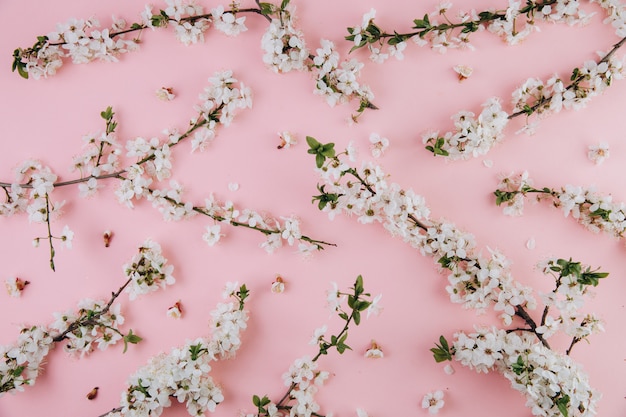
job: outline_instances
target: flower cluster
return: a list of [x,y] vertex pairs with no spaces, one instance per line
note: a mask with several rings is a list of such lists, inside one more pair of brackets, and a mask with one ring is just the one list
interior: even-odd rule
[[120,310],[120,305],[114,302],[133,279],[132,276],[114,293],[108,301],[88,299],[84,299],[79,302],[77,310],[69,310],[63,313],[54,313],[54,322],[47,326],[28,326],[21,329],[20,334],[16,343],[8,346],[0,346],[0,397],[3,393],[15,390],[23,390],[25,385],[33,385],[42,367],[44,360],[55,343],[65,342],[64,348],[68,353],[82,357],[91,353],[95,347],[102,350],[123,340],[125,352],[129,343],[134,344],[139,343],[142,339],[131,330],[125,335],[119,328],[126,321]]
[[[330,376],[329,372],[318,370],[317,360],[323,355],[328,354],[329,350],[335,348],[340,355],[350,348],[346,343],[349,328],[351,324],[359,325],[362,312],[367,311],[368,318],[371,311],[380,311],[379,305],[380,295],[369,301],[370,294],[364,291],[362,275],[358,277],[348,293],[339,291],[336,284],[328,292],[328,298],[329,306],[345,323],[341,331],[328,339],[326,333],[328,329],[326,325],[316,330],[310,344],[318,346],[319,350],[315,357],[306,356],[296,359],[282,377],[284,383],[288,390],[279,401],[273,401],[267,396],[260,397],[257,395],[253,395],[253,404],[257,409],[256,414],[247,414],[246,417],[284,417],[288,415],[292,417],[309,417],[313,415],[323,417],[319,412],[320,408],[314,397],[318,390]],[[347,302],[348,310],[342,305]]]
[[[58,213],[64,202],[54,203],[49,196],[55,188],[77,184],[81,197],[93,196],[101,186],[99,182],[113,178],[119,181],[115,194],[119,202],[133,209],[136,202],[143,198],[147,199],[163,216],[166,221],[177,221],[200,214],[210,217],[215,221],[258,231],[268,238],[260,245],[271,253],[285,242],[290,246],[297,244],[300,252],[307,253],[332,244],[303,235],[300,229],[300,221],[295,217],[284,217],[276,218],[248,209],[238,210],[231,201],[222,204],[216,201],[213,195],[206,199],[204,206],[194,206],[191,202],[183,200],[183,187],[171,177],[173,168],[172,148],[186,140],[190,140],[192,151],[204,150],[215,137],[218,126],[229,126],[238,110],[252,107],[250,89],[233,77],[232,71],[221,71],[209,78],[210,85],[200,94],[201,103],[196,106],[197,116],[190,121],[190,127],[183,133],[173,130],[164,130],[165,139],[137,137],[129,140],[125,143],[126,158],[134,158],[134,162],[122,169],[122,146],[118,143],[116,135],[117,124],[111,106],[100,113],[106,124],[104,132],[86,135],[84,139],[85,145],[82,154],[74,158],[72,169],[80,172],[80,178],[57,183],[57,176],[49,168],[34,160],[26,161],[16,169],[17,177],[15,182],[0,182],[0,187],[5,191],[6,199],[0,206],[0,215],[8,216],[21,212],[28,212],[30,221],[47,223],[49,231],[48,236],[35,238],[34,244],[38,246],[41,239],[48,240],[50,247],[51,265],[54,270],[54,253],[53,240],[58,239],[71,248],[74,233],[66,226],[58,237],[50,231],[51,218]],[[210,246],[216,244],[223,235],[219,224],[208,226],[203,238]],[[169,187],[162,184],[169,179]]]
[[[71,58],[74,63],[86,63],[97,59],[115,62],[120,54],[139,49],[139,36],[127,41],[124,35],[149,28],[154,29],[172,27],[178,40],[186,45],[203,42],[205,32],[212,26],[229,36],[236,36],[247,30],[244,13],[253,13],[264,17],[270,22],[261,40],[264,63],[276,72],[285,73],[294,70],[316,71],[316,87],[314,92],[325,97],[331,106],[356,99],[360,102],[357,117],[367,108],[376,109],[371,102],[373,95],[368,87],[359,83],[357,79],[363,65],[354,59],[339,64],[339,56],[330,40],[321,40],[322,46],[314,57],[307,49],[303,33],[295,26],[295,7],[285,0],[279,5],[257,2],[258,8],[241,9],[235,2],[226,9],[221,5],[214,8],[208,13],[194,0],[165,0],[166,7],[155,13],[152,6],[146,5],[141,15],[141,21],[128,26],[124,20],[114,18],[111,28],[99,29],[99,23],[94,18],[85,21],[73,19],[65,24],[60,24],[57,31],[37,38],[37,42],[30,48],[18,48],[14,51],[13,71],[18,71],[21,76],[28,78],[30,74],[36,79],[53,75],[62,65],[65,58]],[[167,99],[171,98],[171,93],[162,88],[158,93]]]
[[118,328],[126,321],[121,313],[119,304],[108,305],[108,301],[102,300],[83,299],[79,302],[77,311],[70,310],[63,313],[54,313],[55,321],[48,327],[63,337],[55,337],[55,340],[64,340],[64,349],[73,355],[78,355],[82,357],[92,352],[95,347],[103,351],[109,346],[115,344],[124,338],[124,334]]
[[[490,305],[501,317],[505,325],[512,325],[514,317],[527,325],[510,330],[495,329],[468,335],[462,332],[455,335],[456,340],[451,348],[443,336],[436,348],[431,349],[437,362],[454,359],[479,372],[487,372],[495,369],[504,374],[512,383],[513,387],[527,395],[527,403],[533,414],[545,416],[594,415],[598,394],[592,390],[580,368],[566,357],[551,350],[548,340],[555,332],[562,331],[573,338],[567,351],[568,355],[576,343],[603,329],[601,321],[595,316],[590,314],[583,316],[579,313],[583,296],[587,294],[589,286],[595,286],[609,274],[591,269],[571,260],[551,259],[542,264],[543,272],[555,275],[556,286],[553,292],[541,295],[545,306],[540,322],[536,321],[527,312],[537,306],[531,289],[514,281],[509,269],[509,262],[500,252],[490,249],[487,259],[477,252],[473,236],[458,229],[452,224],[443,220],[432,220],[422,198],[393,184],[389,185],[381,168],[365,162],[361,168],[354,168],[342,162],[331,144],[322,144],[309,137],[310,153],[315,154],[319,172],[325,183],[317,187],[322,194],[314,197],[320,209],[329,213],[346,212],[355,215],[362,223],[379,222],[394,235],[398,236],[425,255],[433,257],[448,279],[447,288],[451,301],[482,312]],[[332,294],[328,300],[336,305],[337,295]],[[549,309],[557,309],[559,314],[551,315]],[[437,400],[433,397],[433,411],[437,408]]]
[[467,11],[457,11],[454,18],[448,16],[453,3],[445,1],[440,2],[435,10],[413,21],[412,31],[404,32],[399,30],[385,31],[375,23],[376,10],[372,9],[363,15],[361,25],[348,28],[346,39],[354,43],[353,50],[366,47],[370,53],[370,59],[381,64],[391,56],[402,59],[402,51],[407,47],[407,41],[411,40],[419,46],[429,46],[434,50],[444,54],[448,49],[467,48],[474,49],[470,41],[471,34],[485,29],[503,39],[507,44],[512,45],[519,43],[528,37],[531,33],[540,31],[538,22],[565,23],[572,26],[586,23],[591,16],[579,7],[581,3],[571,0],[547,0],[542,2],[509,0],[507,7],[501,10],[491,9],[479,12],[474,9]]
[[129,284],[125,290],[129,295],[129,299],[133,300],[140,295],[156,291],[160,288],[164,288],[175,283],[175,279],[172,274],[174,267],[167,264],[167,260],[162,254],[161,246],[157,242],[147,239],[140,247],[137,254],[133,256],[130,262],[123,266],[124,275],[128,278]]
[[603,195],[597,192],[595,188],[569,185],[553,189],[547,187],[541,188],[532,187],[532,181],[528,176],[526,171],[521,173],[513,173],[502,178],[495,193],[497,205],[503,205],[503,212],[508,215],[522,215],[524,206],[524,200],[530,194],[536,195],[537,201],[548,201],[552,205],[561,209],[566,217],[570,216],[591,231],[608,233],[621,239],[626,229],[626,203],[613,201],[612,195]]
[[[116,192],[119,201],[129,207],[134,207],[134,201],[145,197],[161,212],[166,220],[178,220],[195,214],[189,204],[181,204],[182,187],[175,181],[170,182],[171,189],[152,189],[151,185],[171,177],[172,163],[171,149],[183,140],[190,139],[192,151],[203,150],[215,138],[218,125],[229,126],[238,110],[252,107],[251,90],[242,83],[237,87],[237,80],[233,76],[232,71],[222,71],[209,78],[210,85],[200,95],[201,103],[195,107],[199,115],[190,121],[190,128],[182,134],[175,131],[165,131],[166,138],[162,141],[158,138],[145,139],[141,136],[126,142],[127,157],[136,158],[136,162],[123,171],[118,171],[115,175],[122,180]],[[96,174],[91,173],[90,181],[98,178]],[[102,148],[102,141],[94,145],[100,145],[98,149]],[[99,163],[93,168],[100,168]]]
[[0,345],[0,397],[6,392],[14,390],[23,391],[25,386],[33,385],[41,370],[43,361],[48,354],[54,343],[53,338],[45,326],[34,326],[23,328],[20,332],[17,342],[13,345],[4,346]]
[[528,333],[509,332],[494,328],[477,328],[476,332],[468,334],[462,332],[456,333],[451,349],[454,360],[479,372],[486,372],[496,370],[504,375],[510,382],[512,387],[526,396],[526,405],[531,411],[533,415],[549,417],[574,416],[596,416],[596,404],[600,396],[589,384],[587,376],[578,364],[572,361],[568,356],[560,354],[539,343]]
[[[211,336],[188,341],[181,347],[175,347],[168,353],[151,358],[146,365],[130,376],[128,389],[122,395],[120,407],[106,414],[111,417],[132,416],[160,416],[163,410],[171,405],[171,401],[174,397],[179,403],[185,403],[188,413],[192,416],[202,415],[207,411],[215,411],[217,405],[224,400],[223,392],[210,375],[212,361],[224,359],[235,355],[241,344],[240,334],[247,326],[248,313],[244,308],[244,302],[249,292],[244,284],[236,290],[230,291],[225,294],[239,301],[219,303],[216,309],[212,311]],[[237,283],[228,286],[237,287]]]
[[57,24],[57,29],[44,36],[39,36],[33,47],[25,49],[18,48],[14,53],[15,60],[13,70],[18,69],[21,75],[27,78],[30,74],[36,79],[56,74],[56,72],[63,64],[63,59],[71,59],[73,63],[80,64],[98,60],[115,62],[120,54],[138,49],[138,39],[125,39],[123,34],[127,26],[126,20],[114,18],[110,28],[100,29],[100,22],[96,19],[70,19],[67,23]]
[[[490,306],[499,311],[504,322],[508,325],[522,307],[534,308],[536,304],[530,289],[514,281],[509,268],[510,262],[497,250],[489,250],[489,256],[485,257],[475,251],[476,243],[472,235],[459,229],[449,221],[430,219],[430,212],[423,197],[410,190],[405,190],[396,184],[389,184],[381,167],[364,162],[359,169],[348,166],[335,155],[325,157],[326,161],[318,171],[326,183],[318,188],[323,193],[315,197],[320,208],[331,216],[343,212],[354,215],[360,223],[380,222],[392,235],[399,237],[426,256],[432,257],[438,266],[446,271],[449,284],[446,288],[452,302],[483,312]],[[310,138],[309,145],[317,146],[318,142]]]
[[503,139],[503,132],[509,121],[508,114],[502,110],[501,102],[496,98],[491,98],[483,104],[483,109],[478,116],[468,111],[462,111],[452,116],[455,127],[454,131],[447,132],[441,137],[437,131],[425,133],[422,138],[427,150],[431,151],[436,155],[446,156],[450,159],[465,159],[471,157],[477,157],[485,154],[497,143]]
[[625,37],[607,53],[600,53],[600,61],[587,61],[579,68],[573,68],[568,84],[556,74],[546,81],[536,78],[528,79],[512,93],[512,103],[513,109],[510,114],[503,110],[499,98],[491,98],[483,104],[483,110],[477,118],[473,112],[461,111],[451,117],[456,129],[441,135],[437,131],[424,133],[423,140],[427,149],[435,155],[440,155],[452,160],[463,159],[484,155],[503,138],[503,131],[511,119],[524,115],[528,118],[522,131],[533,133],[538,122],[528,122],[531,115],[542,117],[557,113],[564,109],[580,109],[586,106],[591,99],[603,93],[614,81],[622,78],[623,61],[613,55],[626,41]]
[[287,2],[282,2],[286,4],[277,13],[277,17],[273,18],[262,39],[263,59],[265,63],[277,73],[285,73],[294,70],[309,70],[315,73],[316,86],[314,93],[325,97],[330,106],[356,99],[360,101],[359,115],[367,108],[375,108],[371,102],[373,98],[373,94],[367,86],[360,84],[358,80],[363,64],[354,59],[342,62],[333,42],[322,38],[320,48],[315,49],[316,54],[312,55],[307,48],[303,33],[295,27],[293,20],[294,8]]

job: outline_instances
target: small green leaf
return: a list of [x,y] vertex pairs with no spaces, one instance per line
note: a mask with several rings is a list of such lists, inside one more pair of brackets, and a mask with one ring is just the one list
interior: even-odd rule
[[561,413],[564,417],[568,417],[568,407],[567,407],[570,401],[569,395],[562,395],[562,392],[561,394],[562,396],[556,399],[555,403],[557,407]]
[[274,13],[275,9],[275,7],[273,4],[269,3],[259,3],[260,11],[261,9],[261,14],[268,16]]
[[319,142],[314,138],[310,136],[306,136],[306,140],[311,150],[317,150],[321,145],[321,143]]
[[358,275],[355,282],[354,288],[355,294],[357,297],[364,292],[364,290],[363,279],[361,275]]
[[124,344],[124,348],[123,352],[124,354],[127,350],[128,346],[129,343],[133,344],[137,344],[143,340],[141,337],[133,333],[132,329],[130,329],[128,334],[123,337]]
[[526,366],[521,355],[519,355],[516,362],[512,364],[511,369],[512,367],[513,372],[518,376],[522,374],[526,368]]
[[359,325],[361,320],[361,316],[359,311],[353,311],[353,318],[355,325]]
[[320,154],[316,154],[316,164],[317,168],[322,168],[322,167],[324,163],[325,159],[324,155]]
[[447,341],[443,335],[439,339],[439,344],[436,344],[436,348],[431,348],[430,350],[433,354],[435,361],[438,363],[448,360],[452,360],[452,354],[449,346]]

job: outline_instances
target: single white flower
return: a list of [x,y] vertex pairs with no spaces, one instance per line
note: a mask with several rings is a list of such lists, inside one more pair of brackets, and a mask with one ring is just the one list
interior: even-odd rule
[[422,408],[427,409],[430,414],[437,414],[444,405],[444,399],[443,401],[444,393],[440,390],[431,393],[427,393],[423,398],[422,403]]
[[163,87],[155,91],[156,97],[161,100],[164,101],[170,101],[174,99],[176,97],[174,93],[173,94],[173,89],[168,87]]
[[66,225],[63,230],[60,238],[64,243],[67,248],[72,248],[72,243],[74,235],[74,232],[70,230],[68,226]]
[[457,65],[453,67],[454,72],[457,73],[459,81],[463,81],[471,76],[473,72],[473,68],[463,65]]
[[19,298],[25,286],[29,284],[29,281],[25,281],[17,277],[14,277],[6,279],[5,283],[8,294],[12,297]]
[[271,290],[274,293],[283,293],[285,289],[285,284],[283,279],[281,276],[277,276],[274,282],[272,283]]
[[380,306],[380,301],[382,297],[382,294],[378,294],[374,299],[367,309],[367,318],[369,318],[371,314],[377,315],[377,316],[381,313],[383,309],[384,308]]
[[597,165],[599,165],[603,163],[606,158],[610,157],[609,146],[606,142],[602,142],[596,145],[589,145],[588,150],[587,157]]
[[383,358],[384,354],[381,348],[376,342],[376,341],[372,340],[371,343],[370,347],[365,353],[365,358],[370,358],[374,359]]
[[371,133],[369,139],[371,146],[371,150],[373,157],[377,158],[383,155],[383,154],[389,146],[389,141],[386,137],[382,137],[377,133]]
[[178,319],[182,317],[182,307],[180,301],[177,301],[173,306],[169,307],[166,313],[167,316],[171,318]]
[[235,182],[232,182],[228,184],[228,189],[231,191],[237,191],[239,188],[239,184]]
[[281,143],[276,147],[279,149],[285,149],[289,148],[293,145],[297,144],[297,140],[295,136],[295,135],[288,131],[283,131],[278,133]]
[[209,246],[213,246],[218,243],[222,236],[225,236],[221,233],[221,229],[220,225],[211,225],[206,228],[207,232],[203,234],[202,238]]

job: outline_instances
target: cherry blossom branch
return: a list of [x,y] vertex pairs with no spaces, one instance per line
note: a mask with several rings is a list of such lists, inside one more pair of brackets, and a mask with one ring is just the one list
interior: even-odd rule
[[207,411],[213,412],[224,399],[220,385],[215,383],[210,373],[212,361],[221,360],[234,356],[241,345],[241,332],[247,327],[248,313],[245,309],[245,302],[250,293],[245,284],[240,286],[236,283],[228,283],[223,294],[224,299],[233,298],[236,302],[221,302],[211,313],[211,335],[186,342],[184,346],[173,348],[169,354],[163,354],[150,358],[147,365],[142,367],[129,377],[128,385],[119,406],[99,416],[120,417],[124,416],[147,415],[158,409],[162,410],[170,406],[173,399],[185,404],[190,415],[203,415]]
[[[359,275],[349,292],[340,292],[335,284],[328,292],[327,300],[330,308],[345,322],[343,328],[336,334],[326,338],[327,325],[317,329],[310,344],[318,346],[319,350],[313,358],[305,357],[296,360],[288,372],[283,375],[284,382],[288,387],[285,393],[278,401],[274,402],[267,396],[254,395],[252,399],[253,404],[257,409],[255,416],[260,417],[274,416],[277,410],[291,411],[298,410],[295,415],[313,415],[319,417],[326,417],[318,412],[320,407],[315,401],[313,396],[317,389],[311,390],[311,382],[315,385],[322,385],[329,376],[327,371],[318,371],[316,362],[323,356],[328,354],[330,349],[336,349],[339,354],[343,354],[347,350],[351,350],[350,346],[346,344],[349,329],[352,324],[359,326],[361,319],[361,314],[366,311],[368,318],[372,313],[378,314],[380,310],[379,302],[381,295],[370,301],[371,294],[365,292],[363,285],[363,278]],[[347,310],[342,307],[342,302],[347,302]]]
[[[389,184],[381,167],[365,162],[359,169],[351,167],[340,159],[332,144],[323,144],[308,136],[309,153],[315,156],[317,169],[324,182],[317,187],[321,194],[313,197],[313,202],[332,219],[338,213],[345,212],[355,216],[360,223],[381,223],[393,235],[401,238],[424,255],[433,257],[440,270],[446,272],[449,284],[446,288],[452,302],[483,312],[488,306],[501,313],[504,324],[510,327],[515,317],[522,319],[527,327],[515,327],[510,329],[478,328],[473,334],[456,333],[454,343],[450,344],[443,335],[435,348],[431,349],[437,362],[455,360],[480,372],[497,370],[510,380],[513,387],[525,394],[533,410],[541,408],[543,416],[575,415],[595,406],[598,395],[589,385],[585,373],[567,356],[575,343],[602,329],[601,321],[593,315],[587,315],[578,323],[578,310],[590,286],[594,286],[609,273],[599,272],[572,260],[550,259],[541,264],[544,273],[557,274],[556,290],[542,297],[547,308],[556,307],[561,314],[557,316],[550,315],[544,307],[540,326],[527,311],[537,307],[531,289],[515,282],[511,274],[508,260],[500,253],[490,249],[490,258],[484,258],[477,252],[473,236],[458,229],[450,222],[433,220],[423,198],[395,184]],[[552,349],[547,339],[560,330],[573,337],[572,343],[564,356]],[[547,368],[555,376],[533,371],[537,368],[545,369],[546,362],[552,364]],[[549,391],[542,388],[548,385],[552,384]],[[353,156],[346,150],[347,157]]]
[[564,109],[579,109],[585,106],[592,98],[601,94],[616,80],[622,78],[622,61],[615,58],[615,54],[626,42],[626,35],[623,35],[620,41],[613,45],[612,49],[596,61],[587,61],[579,68],[573,68],[568,84],[556,75],[545,82],[536,78],[530,78],[511,94],[515,108],[509,113],[503,110],[500,99],[496,97],[489,98],[483,105],[483,109],[477,117],[473,112],[462,111],[452,116],[456,130],[447,132],[442,135],[437,131],[425,133],[422,137],[426,149],[436,156],[442,156],[452,160],[464,159],[485,155],[504,138],[504,131],[510,120],[523,115],[527,117],[526,126],[521,130],[533,134],[537,122],[530,123],[529,118],[534,115],[542,117],[558,113]]
[[442,53],[451,48],[474,48],[470,43],[470,35],[484,29],[491,31],[511,45],[518,43],[535,31],[539,31],[536,20],[552,22],[564,22],[570,25],[586,23],[590,16],[580,9],[578,3],[569,2],[569,7],[566,12],[563,7],[559,7],[560,0],[546,0],[542,2],[527,1],[522,7],[519,2],[509,2],[509,6],[503,10],[487,10],[480,12],[473,10],[466,12],[459,10],[457,20],[453,22],[446,14],[453,4],[446,2],[441,2],[435,11],[425,14],[422,18],[414,19],[412,31],[406,32],[395,30],[391,31],[383,29],[375,23],[376,10],[372,9],[363,16],[361,26],[347,28],[349,35],[344,38],[354,43],[351,51],[367,47],[372,61],[382,63],[391,56],[403,60],[403,52],[407,45],[407,41],[412,39],[419,46],[430,45],[432,49]]
[[[121,146],[117,143],[115,135],[117,124],[111,106],[100,114],[107,124],[103,133],[86,137],[87,143],[85,154],[74,158],[74,169],[80,170],[81,178],[60,181],[50,169],[35,161],[28,161],[17,169],[18,180],[12,183],[0,182],[6,196],[5,203],[0,203],[0,215],[10,215],[27,210],[31,221],[47,222],[51,264],[53,268],[55,251],[52,242],[53,236],[50,230],[50,213],[54,211],[50,206],[49,195],[55,188],[78,185],[81,196],[94,195],[99,187],[98,181],[112,179],[120,181],[116,194],[119,201],[132,209],[135,201],[145,197],[161,212],[166,220],[177,220],[197,214],[207,215],[218,222],[261,232],[268,238],[261,246],[271,252],[286,242],[291,246],[297,242],[300,253],[323,249],[334,244],[301,234],[299,220],[295,217],[275,219],[246,209],[240,213],[231,202],[221,205],[214,201],[213,196],[207,199],[206,207],[195,206],[182,200],[182,188],[174,180],[170,181],[170,187],[161,189],[152,185],[172,176],[171,149],[185,141],[191,141],[192,151],[201,150],[214,139],[218,125],[229,126],[237,109],[251,107],[251,92],[242,84],[235,88],[236,80],[230,71],[223,71],[210,78],[211,84],[200,96],[202,103],[196,107],[198,115],[190,120],[188,129],[182,133],[166,131],[165,141],[155,138],[148,140],[140,137],[126,142],[127,156],[136,157],[137,161],[123,168],[119,168],[120,162]],[[208,228],[203,238],[211,246],[217,243],[222,235],[219,224]],[[65,229],[60,239],[70,245],[73,232]]]
[[35,78],[47,77],[55,74],[69,56],[74,63],[86,63],[97,59],[115,62],[120,54],[138,49],[138,39],[125,40],[122,35],[148,28],[164,28],[172,25],[178,39],[186,45],[203,41],[205,32],[211,24],[227,35],[234,36],[247,30],[244,17],[236,17],[243,12],[264,16],[270,23],[262,38],[263,60],[276,73],[285,73],[293,70],[314,72],[315,78],[314,93],[325,97],[330,106],[355,100],[360,104],[353,118],[354,122],[367,109],[378,109],[372,102],[374,96],[368,87],[359,83],[358,78],[363,64],[353,59],[341,63],[333,42],[324,39],[320,40],[321,46],[314,55],[307,49],[302,32],[295,27],[292,7],[289,0],[282,0],[280,6],[256,0],[258,8],[240,9],[233,3],[228,10],[221,6],[212,9],[210,14],[204,13],[203,7],[194,2],[182,3],[167,2],[168,7],[154,14],[150,5],[145,7],[141,23],[133,23],[128,30],[124,20],[115,21],[110,29],[96,30],[98,23],[94,20],[72,20],[66,24],[58,26],[58,30],[45,36],[39,36],[31,48],[18,48],[14,51],[12,69],[26,79],[31,75]]
[[536,194],[536,201],[548,201],[553,207],[560,208],[565,216],[574,218],[577,222],[592,232],[603,232],[611,235],[619,239],[623,237],[626,230],[626,203],[613,201],[612,195],[603,195],[597,192],[594,187],[585,188],[581,186],[569,185],[553,189],[548,187],[538,188],[533,186],[527,172],[513,173],[502,178],[497,188],[494,192],[496,205],[503,207],[504,214],[512,216],[518,216],[523,214],[525,200],[529,194]]
[[124,275],[129,278],[118,290],[112,293],[109,301],[84,299],[79,302],[77,310],[54,314],[56,321],[47,326],[27,326],[22,329],[16,343],[8,346],[0,346],[0,394],[34,384],[43,366],[44,361],[54,344],[66,341],[65,350],[72,354],[78,354],[82,357],[91,353],[96,345],[102,350],[123,340],[125,353],[129,344],[138,344],[142,339],[130,329],[125,335],[118,327],[125,322],[118,305],[114,303],[123,291],[127,291],[131,300],[142,294],[157,290],[173,283],[175,279],[171,275],[173,268],[162,255],[160,246],[154,242],[147,240],[128,264],[124,265]]

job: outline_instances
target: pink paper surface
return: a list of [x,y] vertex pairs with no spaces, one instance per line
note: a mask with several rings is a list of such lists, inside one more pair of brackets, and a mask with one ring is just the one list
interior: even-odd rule
[[[332,376],[317,396],[322,413],[352,417],[360,407],[372,416],[427,415],[420,405],[424,393],[444,390],[446,405],[439,413],[444,416],[531,416],[523,398],[499,373],[479,374],[456,363],[454,375],[446,375],[429,351],[440,336],[473,330],[473,326],[499,324],[495,314],[478,315],[450,302],[445,289],[446,281],[431,261],[377,225],[361,225],[356,218],[341,216],[331,221],[310,202],[319,180],[305,141],[307,134],[342,150],[353,140],[361,160],[375,160],[390,176],[390,180],[425,197],[434,218],[444,217],[475,236],[481,249],[498,248],[511,260],[514,277],[537,291],[550,291],[553,283],[534,267],[546,257],[571,258],[610,273],[583,307],[604,319],[606,331],[575,347],[571,356],[589,375],[591,385],[601,393],[598,416],[626,416],[626,338],[624,334],[626,279],[623,242],[604,234],[593,234],[548,204],[529,204],[523,217],[505,217],[493,200],[499,174],[526,169],[540,186],[595,185],[600,192],[626,202],[625,81],[618,81],[582,111],[564,111],[543,121],[534,136],[514,133],[524,125],[520,117],[507,127],[505,140],[485,157],[449,163],[424,150],[420,135],[430,129],[449,131],[451,115],[462,109],[478,112],[485,99],[499,95],[508,111],[510,93],[528,77],[568,76],[573,68],[607,50],[619,40],[596,5],[584,6],[597,13],[586,27],[540,24],[541,29],[519,45],[509,46],[485,31],[472,37],[476,50],[450,50],[445,55],[410,43],[401,62],[392,59],[381,65],[369,61],[365,50],[351,54],[365,64],[361,81],[372,88],[379,111],[366,111],[357,124],[347,122],[357,103],[329,107],[314,91],[313,77],[307,73],[275,74],[263,64],[260,42],[268,23],[259,16],[247,16],[248,31],[232,39],[210,28],[202,44],[183,46],[169,30],[143,31],[140,51],[124,55],[117,63],[66,64],[50,79],[24,80],[10,70],[14,48],[28,46],[69,18],[97,17],[105,27],[113,14],[135,22],[145,3],[138,1],[85,2],[65,0],[52,2],[0,2],[0,118],[1,122],[0,181],[13,181],[13,168],[28,158],[40,159],[66,181],[79,175],[70,171],[72,157],[80,153],[83,135],[104,129],[99,113],[110,105],[117,114],[119,142],[141,136],[151,138],[167,128],[185,129],[209,76],[226,68],[253,90],[253,108],[241,111],[204,152],[191,153],[188,143],[174,149],[173,179],[183,185],[188,200],[200,205],[212,192],[219,199],[276,216],[299,216],[303,234],[338,245],[304,258],[294,247],[284,247],[269,255],[258,246],[265,238],[258,232],[224,226],[225,237],[215,248],[201,241],[204,228],[213,221],[199,216],[182,222],[168,222],[144,199],[131,210],[116,202],[113,179],[93,198],[81,199],[75,186],[55,190],[56,199],[67,201],[62,216],[51,224],[58,232],[67,224],[75,233],[73,249],[57,248],[55,273],[49,269],[47,247],[33,248],[32,238],[46,234],[45,224],[30,224],[26,215],[0,219],[0,279],[16,276],[31,282],[19,299],[0,293],[0,344],[13,344],[21,326],[52,322],[52,313],[72,309],[81,298],[106,298],[123,283],[122,267],[147,237],[160,243],[178,281],[170,288],[129,301],[127,296],[120,297],[128,325],[145,340],[122,354],[122,345],[79,359],[69,357],[59,345],[48,357],[44,372],[33,387],[0,398],[0,417],[35,416],[98,416],[118,405],[128,377],[152,356],[208,333],[209,312],[215,307],[227,280],[248,284],[250,323],[236,358],[215,364],[213,374],[226,395],[215,415],[230,416],[253,412],[252,394],[281,398],[285,390],[281,377],[295,358],[317,353],[309,343],[315,329],[325,324],[334,331],[343,324],[326,309],[326,292],[333,282],[346,289],[362,274],[367,292],[382,294],[383,313],[350,330],[348,341],[353,350],[340,355],[333,351],[318,362]],[[333,40],[344,58],[352,45],[344,39],[347,27],[359,24],[364,13],[374,7],[381,27],[409,30],[412,20],[436,8],[435,1],[295,1],[299,24],[310,48],[317,48],[321,38]],[[609,143],[612,155],[600,166],[587,160],[587,146],[603,141]],[[373,131],[390,139],[390,147],[378,160],[370,156],[368,137]],[[506,7],[506,1],[455,2],[459,10]],[[298,137],[297,145],[279,150],[278,132],[288,130]],[[383,348],[384,359],[366,359],[363,355],[373,339]],[[452,68],[460,63],[474,68],[473,76],[460,83]],[[185,311],[181,320],[168,318],[165,311],[179,299]],[[177,97],[169,103],[156,99],[155,89],[172,87]],[[287,282],[284,294],[274,294],[269,289],[277,274]],[[171,417],[187,415],[184,406],[177,404],[163,414]],[[101,236],[106,229],[115,234],[107,249]],[[84,397],[97,385],[98,397],[90,401]],[[213,0],[201,2],[207,9],[221,4]],[[556,347],[565,350],[568,341],[558,338]],[[537,244],[532,251],[525,246],[531,237]],[[254,7],[253,1],[243,1],[241,7]]]

